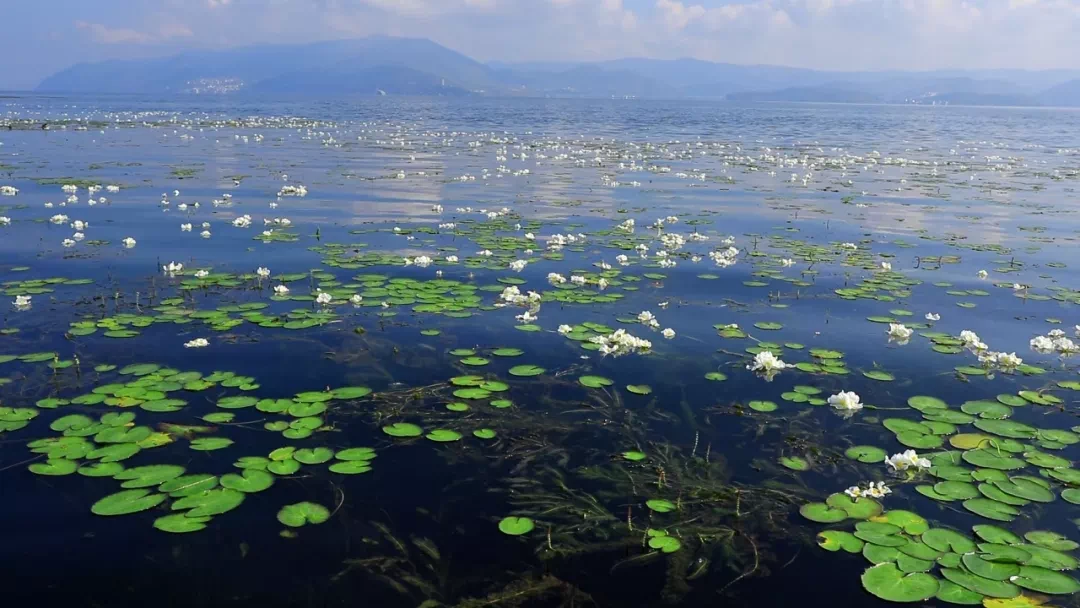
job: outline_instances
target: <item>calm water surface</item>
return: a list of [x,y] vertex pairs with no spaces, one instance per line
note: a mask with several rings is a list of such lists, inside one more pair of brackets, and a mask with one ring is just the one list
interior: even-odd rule
[[[17,604],[92,606],[640,606],[791,605],[811,597],[849,605],[981,603],[995,597],[1073,605],[1077,488],[1075,415],[1080,289],[1076,268],[1080,113],[1066,110],[616,101],[363,99],[239,101],[15,96],[1,101],[0,176],[0,219],[0,520],[6,522],[0,552],[6,598]],[[605,356],[598,344],[620,329],[652,346]],[[894,472],[883,460],[910,448],[933,466]],[[887,483],[890,495],[849,501],[845,488]],[[789,365],[769,375],[748,368],[763,350]],[[864,407],[845,413],[828,401],[843,390],[856,393]],[[942,546],[943,529],[954,529],[963,540]]]

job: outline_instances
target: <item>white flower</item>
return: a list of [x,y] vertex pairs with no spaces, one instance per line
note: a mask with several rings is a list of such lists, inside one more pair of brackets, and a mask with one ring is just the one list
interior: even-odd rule
[[914,331],[902,324],[894,323],[890,323],[888,334],[890,338],[895,338],[899,340],[906,340],[910,338]]
[[261,278],[268,278],[270,275],[270,270],[265,267],[259,267],[256,271],[257,276]]
[[331,294],[324,292],[320,291],[317,295],[315,299],[316,302],[321,305],[325,305],[329,304],[332,300]]
[[438,213],[442,213],[443,211],[443,206],[439,204],[436,204],[431,207],[432,212]]
[[572,332],[573,330],[572,326],[563,324],[558,327],[558,333],[565,335]]
[[1045,336],[1039,336],[1030,340],[1029,344],[1032,349],[1039,352],[1046,353],[1052,352],[1055,348],[1053,340]]
[[65,239],[61,242],[63,246],[68,248],[72,247],[76,245],[76,241],[71,239]]
[[209,272],[205,270],[199,270],[194,273],[195,278],[204,278],[208,276]]
[[50,222],[54,224],[63,224],[68,222],[68,216],[61,214],[56,214],[50,218]]
[[535,240],[536,237],[533,233],[529,232],[530,233],[525,233],[524,238],[527,240],[531,240],[529,241]]
[[209,229],[211,226],[209,222],[203,222],[200,226],[204,229]]
[[895,454],[885,459],[885,463],[894,471],[902,471],[910,468],[919,469],[927,469],[931,468],[932,464],[928,459],[919,457],[914,450],[909,449],[902,453]]
[[782,370],[790,366],[781,360],[769,350],[764,350],[756,354],[751,364],[746,366],[748,370],[770,374]]
[[862,495],[862,490],[857,486],[851,486],[843,492],[853,499],[859,499]]
[[571,275],[570,280],[571,283],[577,285],[586,285],[586,280],[584,276],[576,275]]
[[211,233],[209,230],[205,230],[200,233],[200,236],[205,239],[206,239],[211,237]]
[[600,290],[604,290],[605,289],[609,286],[609,281],[605,278],[602,277],[597,280],[597,286]]
[[1024,290],[1025,288],[1026,287],[1018,283],[1014,283],[1012,287],[1013,290],[1016,291]]
[[67,194],[73,194],[77,192],[77,186],[70,184],[66,184],[62,186],[62,191]]
[[12,303],[15,308],[19,310],[25,310],[30,309],[31,305],[32,296],[26,295],[18,295]]
[[106,191],[110,193],[116,193],[120,191],[120,187],[117,185],[110,185],[106,186]]
[[568,280],[563,276],[559,274],[552,272],[547,275],[547,281],[553,285],[563,284]]
[[252,219],[250,215],[244,215],[233,219],[232,225],[236,227],[243,228],[249,227],[251,225]]
[[666,339],[670,339],[674,338],[676,334],[674,330],[670,328],[666,328],[661,331],[661,335]]
[[515,317],[518,321],[524,323],[530,323],[538,318],[538,317],[527,310],[520,314]]
[[650,341],[635,337],[628,333],[624,329],[620,329],[608,335],[595,336],[590,338],[590,342],[598,345],[600,353],[604,356],[611,355],[616,357],[632,353],[650,350],[652,345]]
[[187,348],[199,348],[208,346],[209,344],[208,340],[204,338],[198,338],[183,344]]
[[171,275],[182,272],[183,268],[183,264],[174,262],[170,262],[169,264],[163,266],[163,272]]
[[939,314],[931,313],[926,313],[925,318],[926,320],[931,321],[939,321],[941,317],[940,316]]
[[643,311],[637,315],[637,320],[644,325],[654,328],[659,327],[659,323],[652,313],[648,311]]
[[456,263],[460,260],[459,259],[456,255],[448,255],[450,256],[446,256],[445,261],[449,263]]
[[440,229],[445,229],[452,230],[456,228],[456,224],[454,223],[443,223],[438,225]]
[[628,265],[628,258],[625,254],[621,254],[615,257],[616,262],[623,266]]
[[88,228],[88,223],[80,220],[76,220],[71,223],[71,228],[77,231],[83,231],[87,226]]
[[859,395],[852,391],[842,391],[829,397],[828,402],[833,408],[845,412],[855,412],[861,410],[863,406]]
[[0,186],[0,195],[7,196],[14,196],[18,194],[19,190],[12,186],[6,185],[4,186]]
[[884,271],[891,271],[892,267],[891,263],[886,261],[882,261],[880,264],[881,269]]
[[8,217],[4,216],[0,216],[0,226],[3,226],[10,225],[11,221],[12,220]]
[[1053,341],[1054,348],[1061,354],[1074,354],[1080,350],[1080,346],[1074,343],[1070,338],[1061,337],[1054,340]]
[[979,270],[977,273],[977,277],[981,279],[985,279],[989,276],[988,275],[987,271],[983,270]]
[[278,285],[273,288],[276,296],[283,296],[287,295],[290,291],[288,287],[284,285]]
[[975,347],[982,343],[978,335],[969,330],[963,330],[960,334],[960,339],[966,347]]
[[494,254],[489,250],[482,250],[478,252],[477,251],[477,255],[484,257],[490,257]]
[[1054,329],[1049,331],[1047,335],[1051,338],[1059,338],[1065,336],[1064,330],[1058,329]]
[[80,241],[84,239],[85,237],[84,233],[80,232],[75,232],[72,237],[75,241]]
[[864,496],[868,496],[874,498],[882,498],[892,491],[882,482],[870,482],[867,488],[863,493]]
[[1007,353],[1001,352],[1002,353],[997,353],[996,360],[997,365],[1006,369],[1014,368],[1019,366],[1024,362],[1021,358],[1017,356],[1015,352],[1011,353]]
[[412,260],[412,264],[415,264],[417,267],[424,268],[428,266],[432,263],[432,259],[427,256],[422,255],[418,256]]
[[1076,325],[1074,331],[1077,336],[1080,336],[1080,325]]
[[354,305],[360,305],[363,299],[359,294],[354,294],[354,295],[350,297],[350,303]]
[[515,260],[508,265],[510,269],[516,272],[520,272],[525,269],[528,262],[525,260]]
[[126,237],[121,241],[122,245],[126,248],[132,248],[136,246],[136,240],[131,237]]
[[849,242],[845,242],[840,245],[840,248],[850,250],[857,250],[858,248],[856,244],[854,243]]
[[182,232],[190,232],[192,229],[192,224],[190,223],[185,223],[180,226]]
[[785,258],[780,261],[782,266],[785,267],[790,267],[794,265],[795,263],[793,259]]

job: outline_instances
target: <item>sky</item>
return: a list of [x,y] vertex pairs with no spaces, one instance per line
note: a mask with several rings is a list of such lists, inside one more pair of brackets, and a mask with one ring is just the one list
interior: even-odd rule
[[51,73],[82,61],[165,56],[191,49],[223,48],[263,43],[301,42],[375,35],[426,37],[480,61],[594,61],[624,57],[695,58],[729,63],[782,65],[833,70],[920,70],[944,68],[1080,68],[1080,0],[0,0],[5,26],[0,42],[0,90],[30,89]]

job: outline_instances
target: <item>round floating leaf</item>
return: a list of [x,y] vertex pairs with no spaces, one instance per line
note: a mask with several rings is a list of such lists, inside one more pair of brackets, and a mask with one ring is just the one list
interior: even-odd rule
[[370,460],[353,460],[349,461],[342,461],[333,463],[328,467],[329,471],[339,474],[360,474],[370,472],[372,469]]
[[970,511],[985,518],[1000,521],[1010,521],[1020,513],[1013,507],[997,501],[985,498],[976,498],[963,501],[963,506]]
[[647,385],[627,385],[627,390],[632,393],[640,395],[647,395],[652,393],[652,388]]
[[61,476],[75,473],[78,468],[77,462],[73,460],[63,459],[51,459],[44,462],[39,462],[29,465],[28,470],[38,475],[51,476]]
[[[973,526],[973,530],[978,537],[990,543],[1013,545],[1021,544],[1024,541],[1019,536],[1001,527],[989,524],[981,524]],[[963,552],[973,551],[973,548]]]
[[312,465],[325,463],[332,459],[334,455],[334,451],[328,448],[321,447],[311,448],[299,449],[294,452],[292,456],[296,461],[306,465]]
[[118,492],[105,497],[92,504],[91,511],[95,514],[105,516],[112,516],[130,514],[150,509],[162,503],[167,497],[163,494],[152,494],[146,489],[135,489]]
[[[915,535],[921,535],[929,529],[929,525],[925,518],[913,512],[905,510],[896,509],[887,511],[879,516],[872,518],[871,522],[884,522],[898,527],[908,534]],[[921,557],[917,555],[912,555],[915,557]]]
[[842,550],[848,553],[860,553],[864,547],[864,542],[849,532],[836,530],[827,530],[817,534],[817,539],[818,545],[827,550],[832,551],[837,551]]
[[646,459],[647,457],[645,453],[638,451],[626,451],[628,452],[623,452],[621,456],[626,460],[631,461],[641,461]]
[[524,354],[523,350],[516,348],[499,348],[492,351],[491,355],[502,357],[515,357]]
[[921,411],[936,409],[945,409],[949,406],[943,401],[935,397],[929,396],[915,396],[908,399],[908,404],[912,407]]
[[124,466],[116,462],[109,462],[107,463],[97,463],[89,465],[85,465],[78,468],[78,474],[89,477],[112,477],[124,470]]
[[225,397],[217,402],[217,406],[224,409],[239,409],[253,406],[257,404],[259,400],[254,397],[241,395],[237,396]]
[[874,446],[862,445],[850,447],[845,452],[845,456],[851,459],[864,463],[883,463],[887,457],[887,453],[882,449]]
[[1055,532],[1039,530],[1035,530],[1024,533],[1024,538],[1030,542],[1043,547],[1057,551],[1071,551],[1079,546],[1076,542],[1069,539]]
[[1052,594],[1069,594],[1080,591],[1080,582],[1068,575],[1045,568],[1033,566],[1021,566],[1017,575],[1009,581],[1016,585],[1037,592]]
[[600,388],[612,385],[614,382],[607,378],[599,376],[587,375],[579,378],[580,384],[589,388]]
[[961,554],[975,551],[976,547],[975,543],[969,537],[954,530],[943,528],[932,528],[921,534],[921,539],[924,544],[935,550],[943,552],[951,552]]
[[873,595],[884,600],[896,602],[916,602],[928,599],[937,593],[939,585],[937,579],[931,575],[923,573],[904,574],[894,563],[882,563],[867,569],[862,575],[861,580],[864,588]]
[[891,381],[895,380],[895,376],[887,372],[880,370],[873,370],[871,371],[863,372],[864,376],[870,379],[881,381]]
[[659,550],[663,553],[673,553],[677,551],[681,548],[681,542],[676,538],[666,535],[662,535],[660,536],[655,536],[649,539],[648,546],[653,549]]
[[425,436],[429,440],[437,442],[454,442],[459,440],[463,437],[461,434],[455,431],[446,429],[434,429]]
[[1019,588],[1008,582],[991,580],[968,573],[956,568],[942,568],[941,573],[946,579],[970,591],[992,598],[1009,598],[1016,597],[1020,592]]
[[366,447],[359,447],[357,448],[351,448],[339,451],[334,455],[338,460],[347,461],[368,461],[374,459],[376,456],[374,449]]
[[[965,605],[983,605],[983,595],[968,590],[948,580],[939,580],[939,589],[935,596],[939,600],[952,604]],[[989,604],[986,605],[990,608]]]
[[190,495],[214,488],[218,485],[219,481],[216,476],[208,474],[195,474],[178,477],[161,484],[158,488],[159,491],[169,494],[172,497],[181,497]]
[[472,432],[474,436],[480,439],[492,439],[496,437],[496,433],[493,429],[485,428],[477,429]]
[[184,514],[172,514],[156,519],[153,524],[154,528],[165,532],[174,533],[186,533],[200,531],[206,528],[206,523],[211,519],[208,517],[189,517]]
[[810,464],[804,459],[800,457],[781,457],[778,463],[787,468],[796,471],[804,471],[809,470]]
[[724,381],[728,379],[727,375],[721,372],[714,371],[705,374],[705,379],[713,381]]
[[834,508],[824,503],[809,503],[803,505],[800,509],[800,514],[807,519],[819,523],[835,523],[847,519],[847,513],[842,509]]
[[1020,570],[1019,566],[1009,563],[1001,563],[988,561],[975,554],[969,553],[962,556],[962,562],[967,569],[973,574],[987,579],[999,581],[1005,581],[1018,574]]
[[252,469],[244,469],[240,475],[234,474],[227,474],[222,476],[219,481],[221,486],[232,490],[247,493],[259,492],[269,488],[274,482],[274,476],[262,470]]
[[665,499],[651,499],[646,501],[646,506],[651,510],[660,513],[665,513],[670,512],[676,509],[676,505],[670,501]]
[[384,426],[382,429],[385,434],[395,437],[417,437],[423,434],[423,430],[417,425],[409,423],[398,422],[388,426]]
[[483,366],[488,364],[491,362],[489,360],[481,357],[477,357],[468,357],[458,360],[461,364],[469,366]]
[[366,396],[372,392],[370,388],[356,386],[358,387],[346,387],[335,389],[331,392],[334,399],[356,399]]
[[287,526],[292,527],[299,527],[309,524],[319,524],[323,523],[329,519],[330,513],[327,508],[319,504],[306,501],[294,504],[287,505],[280,510],[277,515],[278,521]]
[[172,503],[171,510],[188,510],[187,517],[200,518],[225,513],[238,507],[245,500],[245,493],[227,488],[218,488],[183,497]]
[[508,372],[510,375],[520,377],[528,377],[540,375],[547,371],[543,368],[535,365],[519,365],[511,368]]
[[226,448],[233,444],[233,440],[222,437],[206,437],[192,440],[189,447],[193,450],[202,451],[212,451]]
[[126,469],[115,476],[116,479],[124,481],[122,488],[142,488],[156,486],[181,476],[185,471],[184,467],[176,465],[149,465]]
[[498,526],[500,531],[505,534],[513,536],[518,536],[526,534],[534,529],[535,525],[533,521],[526,517],[518,517],[510,516],[504,518],[500,521]]
[[760,412],[769,412],[777,410],[778,406],[775,402],[769,401],[755,400],[749,402],[748,405],[752,410]]

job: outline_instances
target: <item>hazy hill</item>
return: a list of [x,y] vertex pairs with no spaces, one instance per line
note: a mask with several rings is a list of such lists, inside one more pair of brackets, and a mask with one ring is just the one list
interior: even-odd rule
[[631,58],[589,63],[482,63],[426,39],[374,37],[295,45],[264,45],[214,51],[189,52],[165,58],[76,64],[43,80],[38,91],[161,94],[193,93],[206,94],[284,93],[303,94],[504,95],[675,98],[685,97],[724,98],[743,101],[821,101],[875,103],[944,103],[1014,105],[1080,105],[1080,71],[946,70],[927,72],[838,72],[776,66],[724,64],[692,59],[667,60]]

